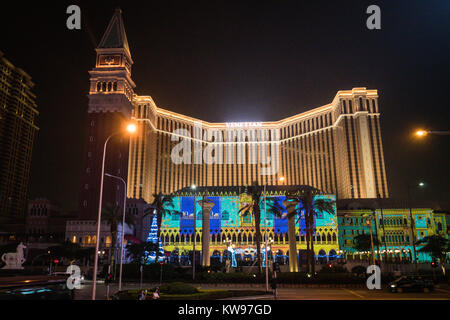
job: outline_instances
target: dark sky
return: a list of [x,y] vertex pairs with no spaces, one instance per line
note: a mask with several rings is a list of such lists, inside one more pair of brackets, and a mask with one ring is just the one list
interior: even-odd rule
[[[95,56],[94,48],[100,39],[116,7],[122,7],[129,44],[134,61],[133,72],[137,94],[152,96],[158,106],[208,121],[255,121],[278,120],[331,102],[337,91],[357,87],[379,90],[383,139],[389,188],[392,197],[405,198],[407,179],[413,184],[421,180],[426,182],[426,189],[413,191],[413,198],[428,199],[447,207],[450,197],[449,178],[450,136],[430,136],[421,142],[411,138],[411,132],[418,127],[439,130],[450,130],[449,113],[450,1],[308,1],[305,5],[299,1],[165,1],[46,1],[40,1],[34,5],[17,1],[7,8],[2,4],[0,48],[8,59],[28,72],[33,78],[40,114],[38,120],[39,130],[33,155],[30,197],[45,197],[59,202],[65,210],[76,210],[81,173],[83,128],[87,110],[88,72],[94,66]],[[77,3],[82,9],[83,30],[71,31],[66,28],[66,7]],[[366,9],[372,3],[381,7],[381,30],[367,30],[366,25]]]

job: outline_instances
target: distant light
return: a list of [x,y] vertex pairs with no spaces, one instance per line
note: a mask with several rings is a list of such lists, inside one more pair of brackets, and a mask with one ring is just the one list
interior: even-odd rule
[[427,133],[427,131],[423,130],[417,130],[415,134],[420,137],[422,137],[426,135]]
[[131,124],[128,124],[126,128],[127,132],[131,133],[135,133],[137,130],[137,126],[133,123],[129,123]]
[[282,182],[286,179],[284,178],[286,177],[282,176],[279,178],[280,182]]
[[196,185],[194,183],[191,187],[191,189],[195,190],[196,189]]
[[424,187],[425,185],[425,183],[424,182],[420,182],[419,185],[420,187]]

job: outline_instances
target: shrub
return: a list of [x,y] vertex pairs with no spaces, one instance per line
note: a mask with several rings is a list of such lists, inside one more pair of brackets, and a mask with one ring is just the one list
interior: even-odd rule
[[199,293],[198,289],[189,284],[181,282],[172,282],[174,283],[170,283],[162,285],[159,289],[161,293],[170,294],[190,294]]
[[351,270],[351,272],[358,275],[365,274],[366,274],[366,267],[361,265],[356,265],[358,266],[354,266]]
[[327,265],[328,266],[323,266],[319,273],[346,273],[348,272],[346,268],[340,265],[334,265],[335,264],[331,265],[331,267]]

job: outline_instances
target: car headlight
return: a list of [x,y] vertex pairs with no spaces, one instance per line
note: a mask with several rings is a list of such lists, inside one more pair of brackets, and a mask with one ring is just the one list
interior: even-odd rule
[[392,283],[391,288],[395,288],[396,286],[397,285],[393,284]]

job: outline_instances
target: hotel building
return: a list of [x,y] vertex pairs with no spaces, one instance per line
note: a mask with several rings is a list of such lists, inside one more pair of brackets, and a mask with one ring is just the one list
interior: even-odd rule
[[37,110],[36,97],[32,90],[34,86],[30,76],[23,70],[13,65],[0,50],[0,232],[7,234],[23,234],[25,223],[25,216],[27,209],[31,160],[34,140],[39,129],[36,124],[36,119],[39,113]]
[[[284,185],[309,185],[331,194],[336,194],[337,198],[385,198],[389,196],[384,161],[377,90],[358,88],[339,91],[329,104],[277,121],[243,123],[212,123],[180,114],[158,107],[150,96],[138,96],[134,92],[135,85],[131,77],[132,60],[120,10],[117,9],[97,49],[96,67],[90,72],[90,80],[87,148],[83,183],[80,201],[81,215],[85,218],[94,218],[98,205],[98,193],[103,143],[108,135],[120,129],[121,123],[131,118],[137,121],[138,133],[131,138],[129,149],[124,136],[112,141],[107,153],[106,172],[124,177],[128,182],[128,197],[140,199],[151,202],[153,193],[169,194],[192,185],[222,187],[250,185],[255,182],[275,186],[280,184],[279,177],[284,176]],[[105,186],[105,201],[120,204],[120,184],[110,181]]]

